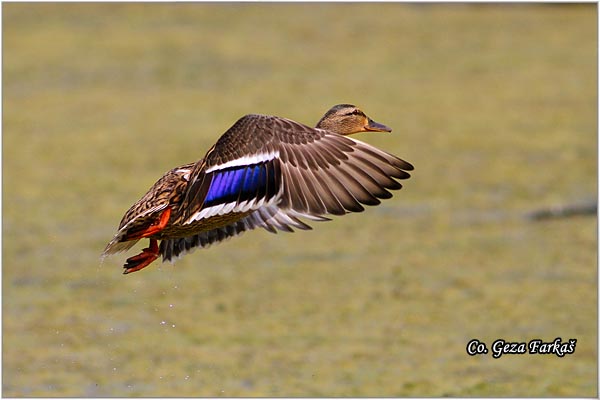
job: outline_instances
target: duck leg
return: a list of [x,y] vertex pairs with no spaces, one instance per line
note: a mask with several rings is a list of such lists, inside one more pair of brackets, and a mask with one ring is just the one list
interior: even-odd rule
[[161,215],[159,221],[153,224],[141,231],[128,236],[128,240],[144,238],[148,237],[150,241],[149,247],[144,249],[140,254],[127,259],[124,265],[125,271],[122,273],[127,274],[137,271],[146,267],[159,257],[159,253],[158,240],[149,237],[164,229],[168,222],[171,214],[171,209],[169,206]]
[[136,231],[132,232],[127,235],[126,240],[135,240],[143,238],[149,237],[163,230],[167,224],[169,220],[171,213],[171,208],[167,207],[163,212],[160,217],[158,221],[152,224],[146,228],[140,231]]
[[141,253],[135,256],[131,257],[127,259],[124,265],[125,270],[122,274],[128,274],[139,270],[144,268],[150,264],[159,257],[159,252],[158,241],[155,239],[150,239],[150,243],[149,247],[144,249]]

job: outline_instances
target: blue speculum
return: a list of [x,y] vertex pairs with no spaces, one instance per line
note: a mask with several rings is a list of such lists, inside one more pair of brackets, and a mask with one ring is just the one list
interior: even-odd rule
[[265,162],[252,165],[231,167],[226,169],[214,171],[211,184],[204,202],[205,207],[234,202],[240,202],[253,199],[257,200],[267,195],[267,192],[272,192],[276,183],[273,168],[270,162]]

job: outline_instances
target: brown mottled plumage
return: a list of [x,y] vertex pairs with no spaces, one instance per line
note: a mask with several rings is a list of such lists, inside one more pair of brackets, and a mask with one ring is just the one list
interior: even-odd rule
[[202,160],[175,168],[164,175],[123,217],[117,234],[107,246],[103,255],[127,250],[140,239],[146,237],[150,239],[150,247],[126,261],[124,273],[134,272],[147,266],[160,255],[167,261],[198,247],[205,247],[259,226],[273,233],[279,230],[292,232],[293,228],[312,229],[303,220],[325,221],[329,216],[364,211],[363,205],[376,205],[393,195],[387,190],[397,190],[403,186],[396,180],[409,178],[412,165],[390,154],[365,143],[345,136],[354,133],[368,131],[392,131],[388,127],[373,121],[354,105],[342,104],[331,108],[314,128],[284,118],[261,115],[245,115],[223,134]]

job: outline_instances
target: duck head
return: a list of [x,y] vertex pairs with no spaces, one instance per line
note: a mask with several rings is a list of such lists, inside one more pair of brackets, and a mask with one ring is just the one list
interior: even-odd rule
[[376,132],[392,132],[391,128],[374,121],[370,118],[361,110],[356,106],[348,104],[339,104],[329,109],[317,124],[315,128],[325,129],[343,135],[348,135],[361,132],[373,131]]

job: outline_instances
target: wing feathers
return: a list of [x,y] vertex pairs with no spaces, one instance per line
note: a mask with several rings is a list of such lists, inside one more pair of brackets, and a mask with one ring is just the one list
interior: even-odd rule
[[160,244],[159,251],[163,258],[163,261],[173,261],[175,258],[199,248],[204,248],[216,243],[223,241],[235,236],[240,235],[246,231],[260,227],[272,233],[277,233],[278,230],[289,232],[294,232],[294,228],[305,230],[313,229],[299,218],[304,218],[315,221],[328,221],[326,217],[310,215],[299,213],[292,210],[285,211],[273,206],[267,207],[260,208],[249,215],[235,222],[222,227],[202,232],[198,234],[186,237],[162,240]]
[[363,142],[327,131],[313,128],[282,118],[251,115],[241,119],[221,137],[205,157],[202,164],[197,164],[190,174],[190,182],[181,209],[183,225],[216,215],[231,213],[250,213],[234,223],[184,238],[162,240],[161,252],[166,260],[197,247],[205,247],[259,226],[271,232],[311,229],[303,220],[327,220],[326,215],[343,215],[349,212],[362,212],[365,205],[373,206],[392,196],[389,190],[397,190],[403,186],[397,180],[408,179],[412,165],[392,155]]
[[279,169],[277,160],[271,160],[252,165],[234,166],[206,173],[204,178],[200,180],[202,186],[207,186],[200,190],[206,192],[201,208],[189,218],[188,222],[198,221],[202,219],[217,215],[222,215],[234,212],[245,212],[249,210],[258,208],[274,199],[279,194]]
[[304,212],[339,215],[349,212],[359,212],[364,210],[363,205],[379,205],[381,200],[392,196],[386,189],[396,190],[402,187],[395,179],[404,179],[410,175],[398,167],[409,165],[393,156],[378,150],[364,143],[340,136],[327,133],[321,141],[317,141],[307,146],[296,146],[286,145],[280,150],[285,187],[282,199],[281,208],[287,207]]
[[[221,137],[205,157],[206,162],[195,167],[190,176],[190,185],[182,208],[185,224],[216,214],[255,210],[265,204],[271,205],[276,204],[283,209],[296,210],[301,213],[342,215],[348,212],[359,212],[364,210],[363,205],[375,205],[392,195],[387,191],[403,187],[395,179],[407,179],[412,168],[409,163],[360,141],[320,129],[311,128],[287,119],[256,115],[249,115],[241,119]],[[214,207],[210,212],[207,207]]]

